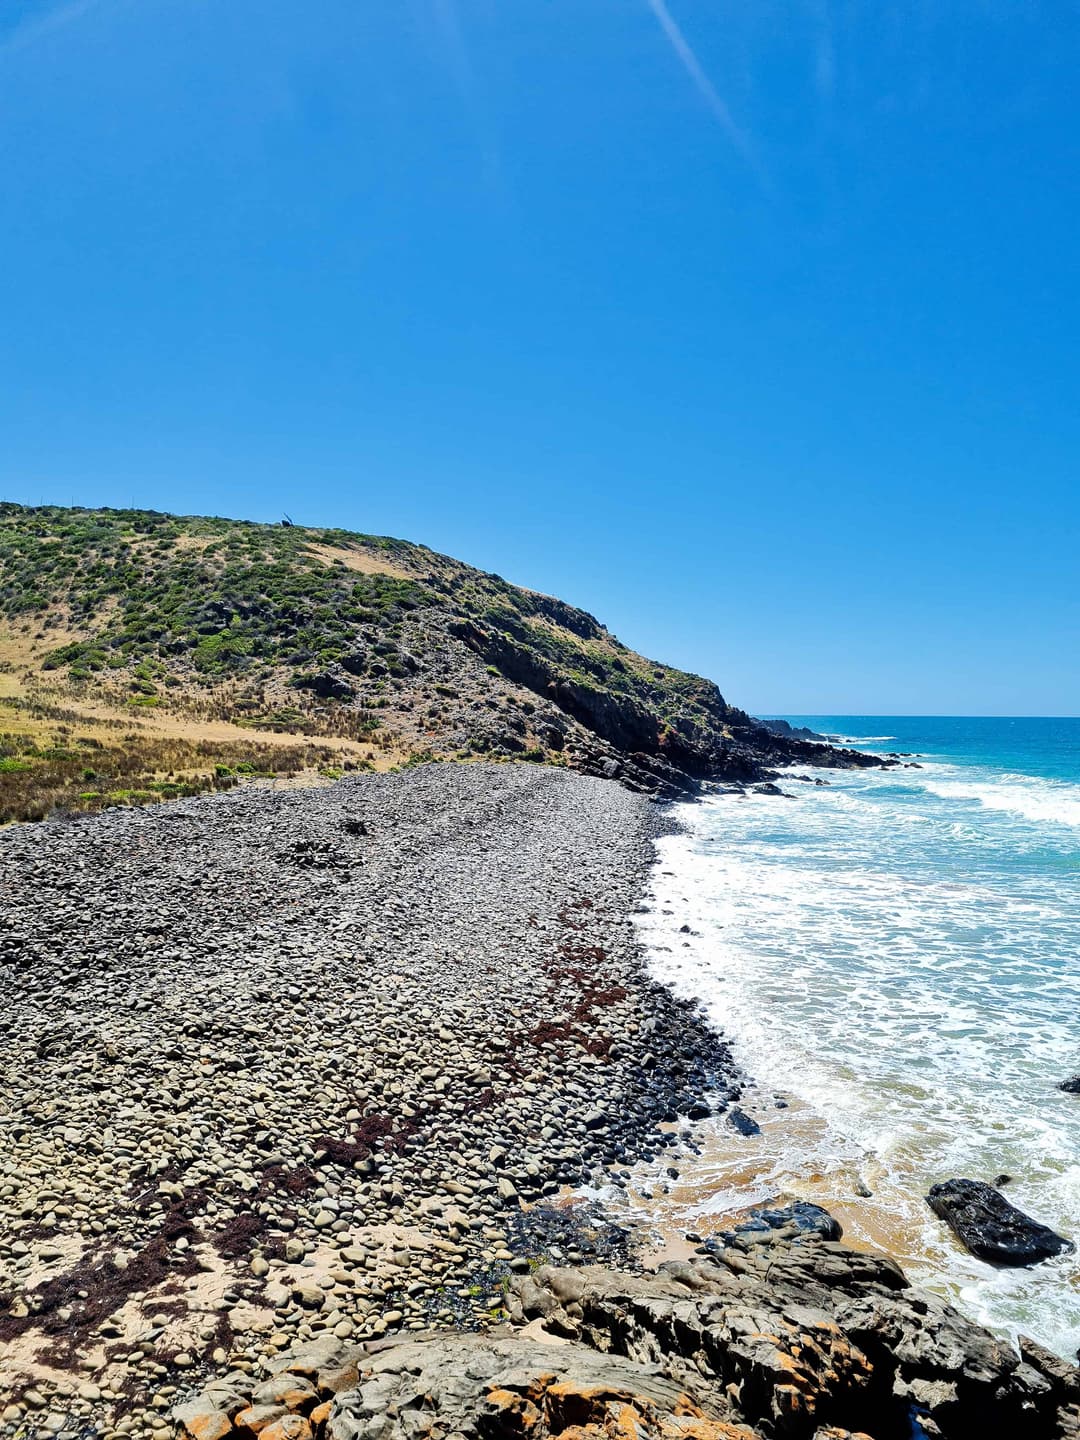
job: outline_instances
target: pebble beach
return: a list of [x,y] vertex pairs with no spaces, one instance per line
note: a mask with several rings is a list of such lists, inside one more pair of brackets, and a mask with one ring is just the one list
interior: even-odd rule
[[0,1068],[0,1340],[5,1358],[0,1434],[169,1436],[173,1409],[219,1370],[259,1378],[288,1347],[325,1337],[353,1341],[442,1327],[483,1330],[501,1323],[508,1280],[538,1263],[625,1258],[626,1235],[568,1197],[668,1152],[676,1171],[692,1118],[722,1107],[739,1086],[725,1047],[691,1007],[648,979],[633,924],[664,810],[612,782],[538,766],[474,763],[353,777],[323,789],[276,792],[254,789],[6,831],[0,834],[0,956],[5,982]]

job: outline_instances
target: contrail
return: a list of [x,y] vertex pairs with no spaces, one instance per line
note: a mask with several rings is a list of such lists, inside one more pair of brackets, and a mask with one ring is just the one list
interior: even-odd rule
[[0,55],[20,50],[76,20],[101,4],[103,0],[69,0],[69,3],[63,4],[37,18],[33,18],[17,24],[9,34],[0,40]]
[[472,66],[458,10],[457,0],[430,0],[430,7],[440,39],[442,53],[471,121],[487,180],[498,189],[500,165],[497,135]]
[[735,121],[727,105],[715,88],[699,61],[695,53],[668,9],[665,0],[645,0],[687,73],[736,148],[755,169],[760,171],[759,163],[747,136]]
[[441,34],[447,58],[455,80],[463,96],[472,101],[475,91],[475,83],[454,0],[433,0],[433,10],[437,26]]

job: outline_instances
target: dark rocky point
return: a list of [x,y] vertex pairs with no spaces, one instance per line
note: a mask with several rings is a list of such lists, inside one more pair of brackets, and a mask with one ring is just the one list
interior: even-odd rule
[[829,742],[826,737],[805,726],[793,726],[787,721],[780,719],[773,719],[765,720],[759,719],[755,722],[775,735],[785,738],[790,738],[817,742],[825,744]]

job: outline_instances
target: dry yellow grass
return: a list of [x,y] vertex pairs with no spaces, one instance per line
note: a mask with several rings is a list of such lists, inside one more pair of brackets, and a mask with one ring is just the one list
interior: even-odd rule
[[314,740],[330,748],[342,760],[366,761],[379,766],[385,755],[373,745],[346,738],[321,737],[237,725],[227,721],[190,718],[161,708],[137,710],[73,694],[70,688],[25,685],[18,675],[0,673],[0,729],[31,735],[46,734],[53,722],[30,711],[15,710],[3,705],[3,700],[24,700],[33,705],[61,709],[72,717],[64,723],[79,728],[80,733],[99,737],[116,734],[117,724],[137,738],[182,740],[197,743],[283,748],[295,745],[299,739]]
[[[33,622],[25,621],[14,625],[0,623],[0,667],[7,665],[26,668],[39,669],[45,656],[49,651],[77,641],[87,639],[92,632],[86,628],[72,625],[70,616],[58,606]],[[46,618],[50,621],[50,628],[45,629],[43,623]],[[107,621],[108,613],[103,605],[102,614]]]
[[[357,739],[347,735],[262,728],[256,723],[237,724],[226,718],[209,718],[198,712],[219,702],[231,711],[242,690],[232,681],[208,691],[204,686],[181,687],[163,696],[160,706],[133,706],[123,685],[103,676],[83,685],[69,683],[61,673],[42,669],[45,656],[58,647],[86,637],[87,631],[71,626],[62,615],[59,623],[42,632],[41,623],[0,626],[0,700],[33,702],[36,706],[59,708],[71,714],[70,724],[77,724],[84,733],[99,737],[115,732],[118,724],[141,739],[171,739],[206,744],[288,747],[300,740],[311,740],[332,748],[340,763],[350,761],[384,770],[411,754],[408,744],[396,745],[390,735],[380,733],[377,740]],[[0,729],[32,736],[45,732],[50,724],[29,710],[4,707]],[[275,682],[266,688],[274,703],[287,704],[295,698],[285,686]]]
[[148,803],[172,796],[242,784],[326,784],[348,770],[389,770],[409,757],[410,747],[389,731],[377,731],[369,742],[346,735],[320,735],[236,723],[224,718],[208,718],[197,711],[207,700],[202,692],[172,691],[155,706],[132,705],[128,694],[107,679],[74,685],[57,672],[42,670],[44,655],[58,646],[83,637],[77,629],[57,627],[43,632],[39,623],[0,629],[0,767],[0,823],[38,819],[56,810],[98,809],[112,803]]
[[377,549],[368,549],[353,545],[338,546],[315,542],[308,542],[305,549],[330,567],[339,564],[352,571],[364,574],[383,574],[402,579],[415,579],[415,573],[395,563]]
[[379,747],[301,735],[255,730],[215,722],[186,724],[164,715],[146,722],[98,707],[64,705],[62,695],[47,701],[40,694],[33,697],[0,697],[0,823],[40,819],[56,811],[97,810],[113,804],[144,804],[241,784],[327,784],[350,770],[389,770],[409,757],[407,751],[391,740]]

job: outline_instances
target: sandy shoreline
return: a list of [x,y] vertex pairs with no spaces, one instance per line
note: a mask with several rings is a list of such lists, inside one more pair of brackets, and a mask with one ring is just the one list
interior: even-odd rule
[[0,948],[7,991],[0,1079],[0,1290],[8,1375],[1,1414],[8,1433],[167,1435],[174,1404],[224,1368],[258,1377],[283,1349],[325,1334],[352,1341],[438,1326],[499,1324],[504,1279],[542,1256],[558,1261],[620,1254],[618,1233],[550,1216],[550,1201],[679,1145],[678,1117],[703,1113],[702,1097],[737,1086],[725,1046],[685,1006],[648,979],[631,915],[641,896],[662,811],[613,783],[528,765],[432,765],[393,776],[360,776],[325,790],[230,794],[5,832],[0,838]]

